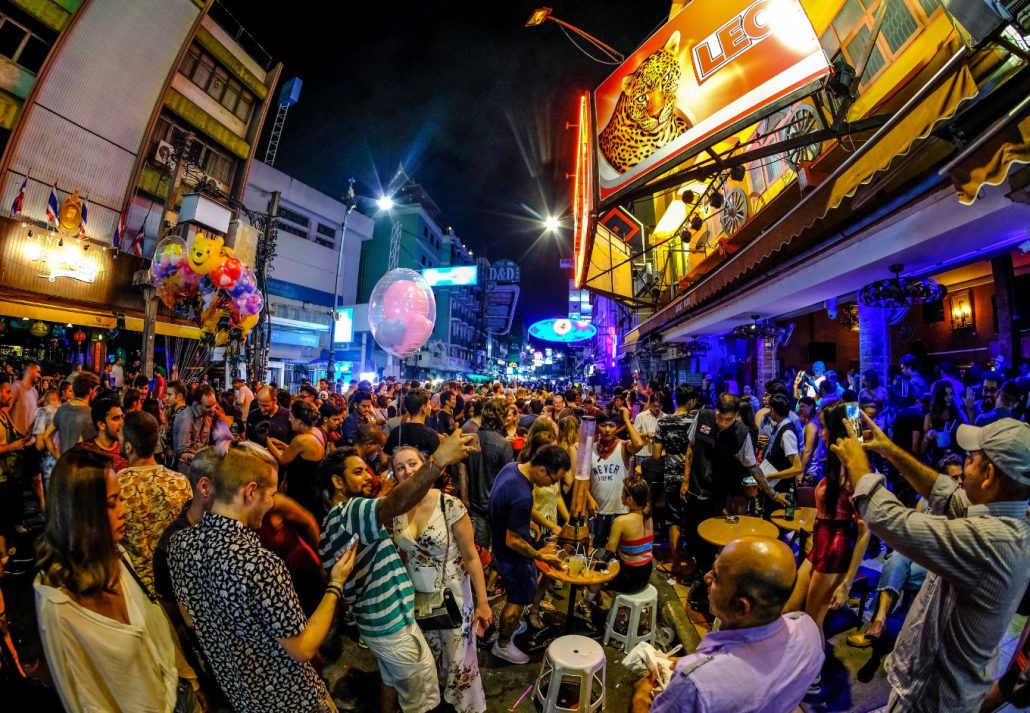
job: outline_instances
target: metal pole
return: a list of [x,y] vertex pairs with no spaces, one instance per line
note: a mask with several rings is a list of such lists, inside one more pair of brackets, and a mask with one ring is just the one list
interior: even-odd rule
[[252,378],[264,381],[267,377],[268,361],[271,339],[270,313],[267,290],[267,273],[270,266],[269,254],[274,254],[275,231],[275,222],[282,193],[278,191],[272,192],[264,222],[264,228],[256,262],[256,276],[263,300],[264,307],[256,329],[257,338],[254,343],[253,368]]
[[[338,318],[340,276],[342,271],[343,253],[349,218],[351,214],[357,206],[356,195],[353,187],[355,182],[355,178],[350,178],[346,201],[347,209],[342,223],[341,236],[337,247],[338,258],[334,283],[334,296],[329,318],[329,336],[327,354],[327,375],[331,363],[334,383],[337,381],[336,360],[336,353],[334,337],[336,322]],[[364,352],[362,358],[362,366],[364,366]]]

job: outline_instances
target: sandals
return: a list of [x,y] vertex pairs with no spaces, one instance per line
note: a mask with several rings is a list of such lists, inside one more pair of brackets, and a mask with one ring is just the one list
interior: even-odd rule
[[847,641],[848,645],[857,648],[868,648],[874,644],[876,640],[882,636],[885,626],[881,625],[876,632],[872,632],[872,623],[866,632],[857,632],[847,637]]

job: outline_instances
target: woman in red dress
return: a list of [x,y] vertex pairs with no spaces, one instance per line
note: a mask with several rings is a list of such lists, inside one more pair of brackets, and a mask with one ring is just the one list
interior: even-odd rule
[[816,486],[815,495],[817,512],[812,539],[812,550],[800,567],[794,591],[783,611],[787,612],[802,610],[809,614],[821,628],[828,609],[841,607],[847,602],[852,582],[865,553],[871,535],[850,501],[852,492],[837,456],[828,449],[828,445],[847,435],[844,423],[846,407],[844,402],[838,401],[826,406],[820,413],[820,435],[827,447],[824,477]]

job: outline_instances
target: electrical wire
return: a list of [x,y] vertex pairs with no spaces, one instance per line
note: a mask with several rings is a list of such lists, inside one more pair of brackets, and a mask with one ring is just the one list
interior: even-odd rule
[[609,60],[600,59],[594,56],[580,45],[567,30],[564,26],[559,25],[559,27],[572,44],[583,54],[593,61],[597,63],[609,66],[618,66],[622,63],[619,61],[607,51],[600,47],[594,43],[590,43],[594,46],[609,58]]

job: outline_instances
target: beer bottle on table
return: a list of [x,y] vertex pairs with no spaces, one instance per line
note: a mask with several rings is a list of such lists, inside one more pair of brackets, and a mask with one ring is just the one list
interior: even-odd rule
[[796,506],[795,495],[793,491],[787,492],[787,504],[785,509],[784,520],[791,521],[795,518]]

